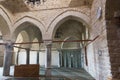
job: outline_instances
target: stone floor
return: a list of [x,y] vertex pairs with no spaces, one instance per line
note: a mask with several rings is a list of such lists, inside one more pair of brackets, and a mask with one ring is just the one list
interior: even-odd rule
[[[0,68],[0,80],[96,80],[84,70],[82,69],[78,69],[64,68],[52,68],[51,71],[52,76],[50,77],[44,77],[45,75],[45,68],[40,68],[40,77],[38,78],[20,78],[10,77],[6,77],[2,76],[2,68]],[[11,67],[10,74],[12,77],[14,73],[14,67]]]

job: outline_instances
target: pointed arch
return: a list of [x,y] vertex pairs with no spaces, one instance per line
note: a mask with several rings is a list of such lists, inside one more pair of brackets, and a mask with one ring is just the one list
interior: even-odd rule
[[[37,44],[33,44],[31,45],[31,49],[35,50],[39,50],[39,43]],[[40,41],[36,38],[34,38],[32,42],[37,42]]]
[[11,25],[12,27],[12,22],[8,14],[1,5],[0,8],[0,17],[2,18],[5,23],[7,29],[7,33],[5,31],[5,35],[6,34],[11,34],[12,30]]
[[38,20],[28,16],[24,16],[26,17],[23,17],[15,22],[15,23],[13,27],[12,37],[15,37],[14,32],[15,34],[16,29],[21,25],[25,23],[29,23],[36,26],[38,28],[39,28],[40,31],[42,35],[42,37],[45,32],[45,26],[39,21]]
[[79,21],[85,25],[85,26],[89,26],[88,25],[90,22],[90,18],[85,14],[77,11],[69,10],[67,11],[66,11],[58,15],[50,24],[47,30],[47,31],[50,35],[51,38],[53,38],[53,36],[55,33],[57,28],[64,22],[69,19],[71,19]]
[[[75,36],[69,36],[65,38],[64,41],[70,40],[73,39],[71,40],[76,40],[80,39]],[[63,49],[65,44],[65,42],[62,42],[61,45],[61,49]],[[77,41],[76,44],[77,46]],[[75,45],[75,42],[74,43]]]

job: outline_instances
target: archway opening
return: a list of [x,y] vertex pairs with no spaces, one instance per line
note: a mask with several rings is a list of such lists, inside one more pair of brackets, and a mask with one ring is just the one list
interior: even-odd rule
[[[58,54],[58,62],[60,67],[71,68],[83,68],[84,63],[85,65],[84,60],[84,58],[82,56],[85,54],[82,54],[82,50],[88,42],[83,40],[89,39],[90,35],[89,34],[89,28],[84,25],[84,24],[79,21],[72,19],[68,19],[66,20],[59,25],[55,32],[54,39],[55,40],[59,41],[57,42],[59,43],[54,43],[52,44],[52,48],[56,50],[57,51],[56,54]],[[54,56],[55,52],[52,51],[52,56],[53,56]],[[53,58],[54,58],[54,57],[51,57]]]
[[[25,22],[23,23],[17,27],[14,33],[15,34],[14,37],[16,41],[15,43],[19,43],[15,45],[14,46],[15,56],[13,58],[14,60],[12,61],[16,61],[13,63],[19,65],[22,64],[37,64],[37,53],[39,50],[39,46],[40,44],[36,42],[42,41],[42,36],[41,32],[39,28],[33,24],[29,22]],[[27,54],[27,52],[29,49],[29,54]],[[35,41],[36,43],[36,44],[34,43]]]

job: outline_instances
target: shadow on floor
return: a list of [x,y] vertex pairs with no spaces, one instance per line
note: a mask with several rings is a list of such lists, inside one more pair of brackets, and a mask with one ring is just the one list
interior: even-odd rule
[[[12,77],[8,77],[10,78],[4,77],[0,79],[1,80],[95,80],[92,76],[83,69],[79,69],[65,68],[52,68],[51,71],[51,76],[47,77],[46,78],[45,73],[46,69],[44,68],[40,68],[40,77],[36,78],[36,77],[27,78],[29,77],[25,78],[26,77],[22,78],[23,77],[20,78],[16,77],[18,78]],[[13,72],[13,70],[10,71]],[[12,69],[14,69],[13,67]],[[13,74],[12,72],[11,74]]]

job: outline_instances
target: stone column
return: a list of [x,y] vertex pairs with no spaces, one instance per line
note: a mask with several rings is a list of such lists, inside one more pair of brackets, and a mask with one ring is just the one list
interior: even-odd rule
[[63,54],[64,60],[64,66],[66,69],[66,61],[67,63],[66,58],[66,53]]
[[29,65],[30,63],[30,49],[28,47],[26,50],[26,64]]
[[18,50],[17,55],[16,61],[16,65],[20,64],[18,63],[19,61],[19,54],[20,50]]
[[86,66],[88,66],[88,62],[87,59],[88,61],[87,56],[87,47],[85,45],[85,56]]
[[63,62],[63,56],[62,58],[63,55],[61,51],[59,49],[59,54],[60,64],[59,62],[61,68],[63,65],[62,60]]
[[51,54],[52,42],[51,41],[47,41],[47,43],[45,40],[46,49],[47,59],[46,71],[45,75],[47,76],[51,76]]
[[5,45],[5,52],[4,57],[3,70],[3,76],[9,76],[10,71],[10,67],[12,60],[13,49],[13,45],[11,41],[8,41]]
[[5,42],[3,40],[3,36],[4,35],[0,34],[0,44],[1,42],[0,47],[0,67],[3,67],[4,53],[4,45],[1,44]]
[[39,64],[39,51],[37,51],[37,64]]

